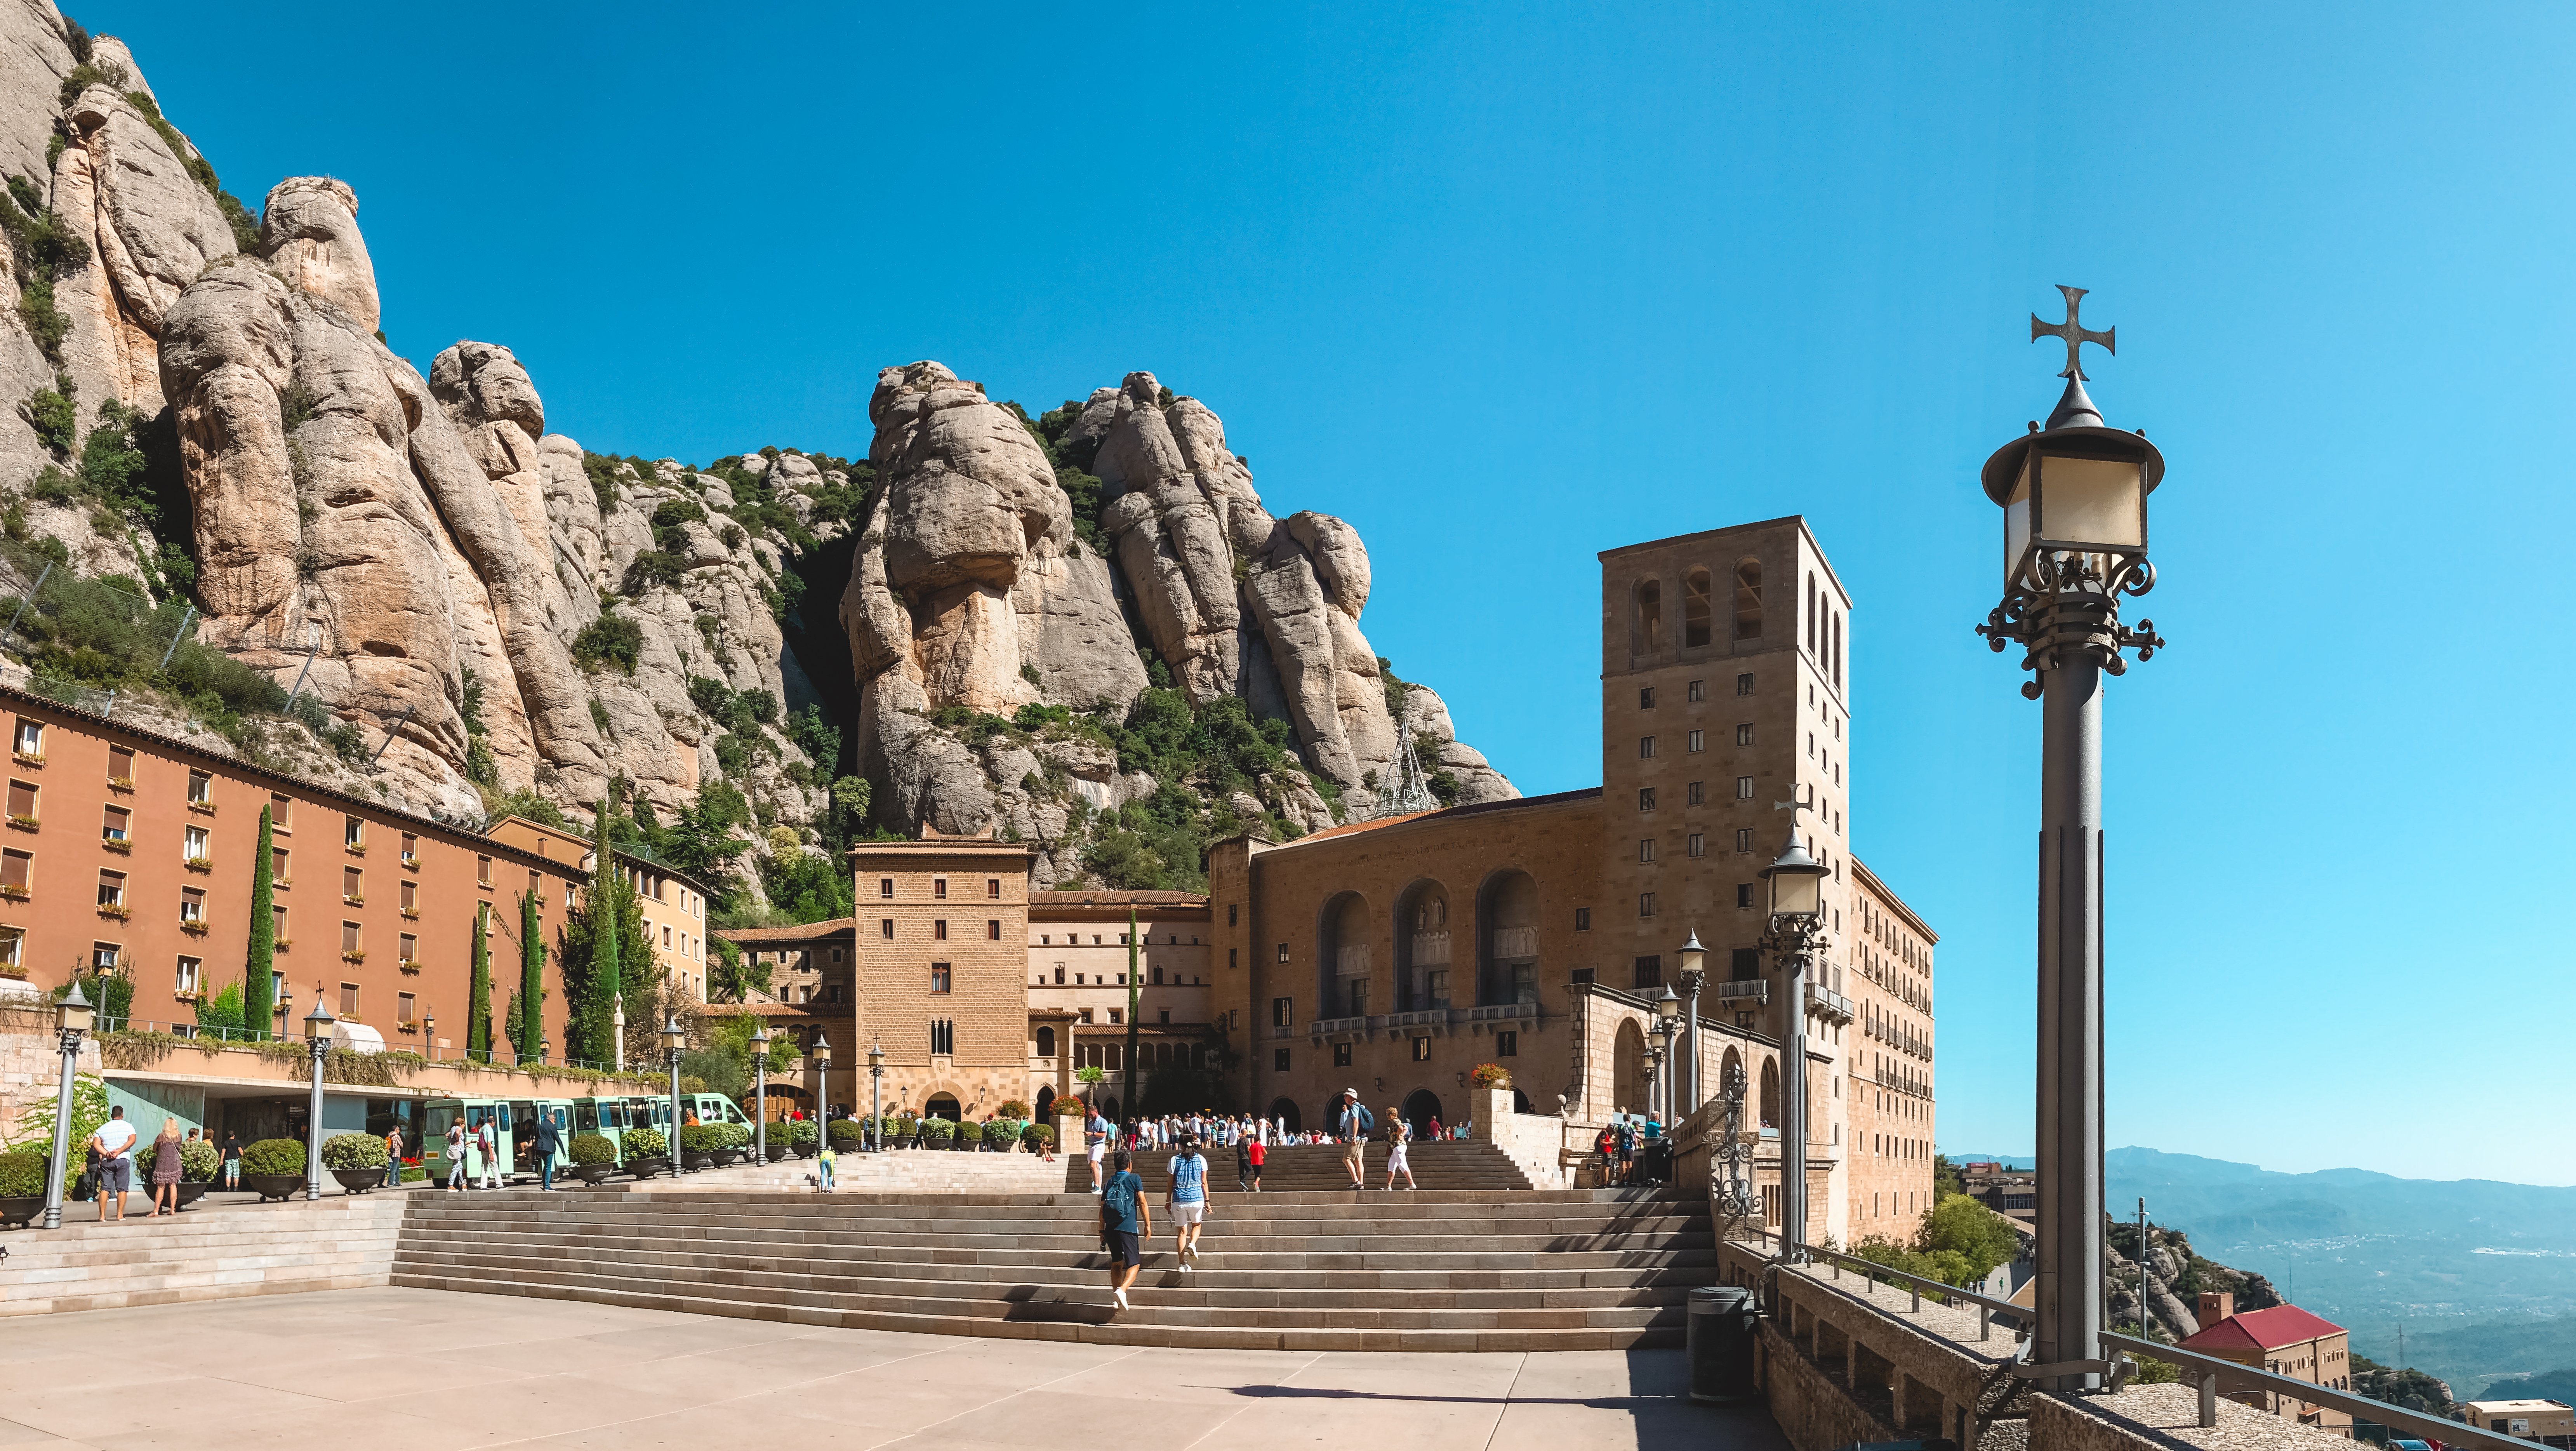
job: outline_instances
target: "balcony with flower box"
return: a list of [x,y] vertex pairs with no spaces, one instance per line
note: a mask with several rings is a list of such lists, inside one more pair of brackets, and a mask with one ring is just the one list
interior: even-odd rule
[[204,873],[210,873],[212,866],[211,858],[204,856],[191,856],[183,859],[183,864],[188,870]]
[[363,949],[346,949],[341,952],[340,956],[344,961],[352,963],[362,963],[367,955]]
[[135,789],[135,784],[132,776],[116,776],[108,778],[106,783],[111,790],[122,793],[132,793]]
[[101,917],[122,922],[131,921],[132,913],[130,907],[117,903],[100,903],[96,909]]
[[32,833],[39,830],[39,819],[34,816],[11,815],[7,817],[7,825],[11,828]]

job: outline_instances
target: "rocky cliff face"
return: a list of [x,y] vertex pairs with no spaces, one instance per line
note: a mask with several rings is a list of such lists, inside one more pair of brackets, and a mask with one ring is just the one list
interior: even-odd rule
[[350,187],[314,176],[279,182],[254,219],[168,119],[121,42],[87,36],[42,0],[0,0],[0,140],[13,312],[0,328],[0,498],[15,539],[53,543],[78,576],[132,575],[147,593],[193,594],[203,641],[281,682],[300,678],[356,744],[387,744],[367,783],[387,798],[461,817],[534,796],[577,807],[623,783],[644,814],[669,820],[724,781],[732,824],[760,830],[745,859],[837,847],[873,782],[875,829],[993,830],[1041,844],[1040,878],[1186,879],[1190,841],[1247,824],[1294,835],[1372,806],[1410,753],[1445,800],[1476,801],[1515,794],[1453,731],[1437,695],[1389,676],[1359,629],[1371,568],[1355,531],[1329,515],[1268,513],[1215,413],[1138,372],[1036,422],[934,362],[885,369],[869,403],[875,436],[864,464],[769,448],[695,467],[593,454],[548,427],[539,389],[507,347],[465,340],[438,353],[426,377],[384,342],[381,299]]

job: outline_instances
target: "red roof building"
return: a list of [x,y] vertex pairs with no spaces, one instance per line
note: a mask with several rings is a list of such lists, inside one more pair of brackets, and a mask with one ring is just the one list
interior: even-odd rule
[[[2285,1305],[2224,1315],[2182,1342],[2180,1347],[2333,1389],[2350,1391],[2350,1356],[2346,1329],[2297,1307]],[[2257,1391],[2233,1395],[2235,1399],[2337,1434],[2352,1434],[2351,1417],[2331,1408]]]

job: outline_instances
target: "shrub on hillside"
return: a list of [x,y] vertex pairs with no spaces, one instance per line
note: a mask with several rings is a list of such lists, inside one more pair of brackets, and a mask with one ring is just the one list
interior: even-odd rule
[[279,1138],[256,1141],[242,1151],[242,1172],[246,1175],[302,1175],[306,1167],[306,1148],[301,1140]]
[[327,1138],[322,1145],[322,1163],[325,1168],[335,1170],[361,1170],[387,1167],[388,1159],[385,1143],[381,1138],[365,1133],[344,1133]]
[[665,1157],[668,1152],[668,1143],[661,1131],[650,1128],[627,1129],[623,1134],[620,1145],[625,1161],[631,1163],[640,1159]]
[[596,1133],[583,1133],[575,1135],[568,1148],[572,1164],[585,1167],[613,1165],[617,1160],[617,1144],[604,1135]]

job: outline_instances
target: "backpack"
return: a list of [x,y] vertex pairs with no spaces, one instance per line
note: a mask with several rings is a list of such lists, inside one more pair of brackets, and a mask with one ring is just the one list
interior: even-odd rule
[[1118,1229],[1133,1217],[1136,1205],[1136,1188],[1129,1175],[1123,1173],[1113,1176],[1105,1186],[1101,1204],[1102,1225],[1104,1230]]

